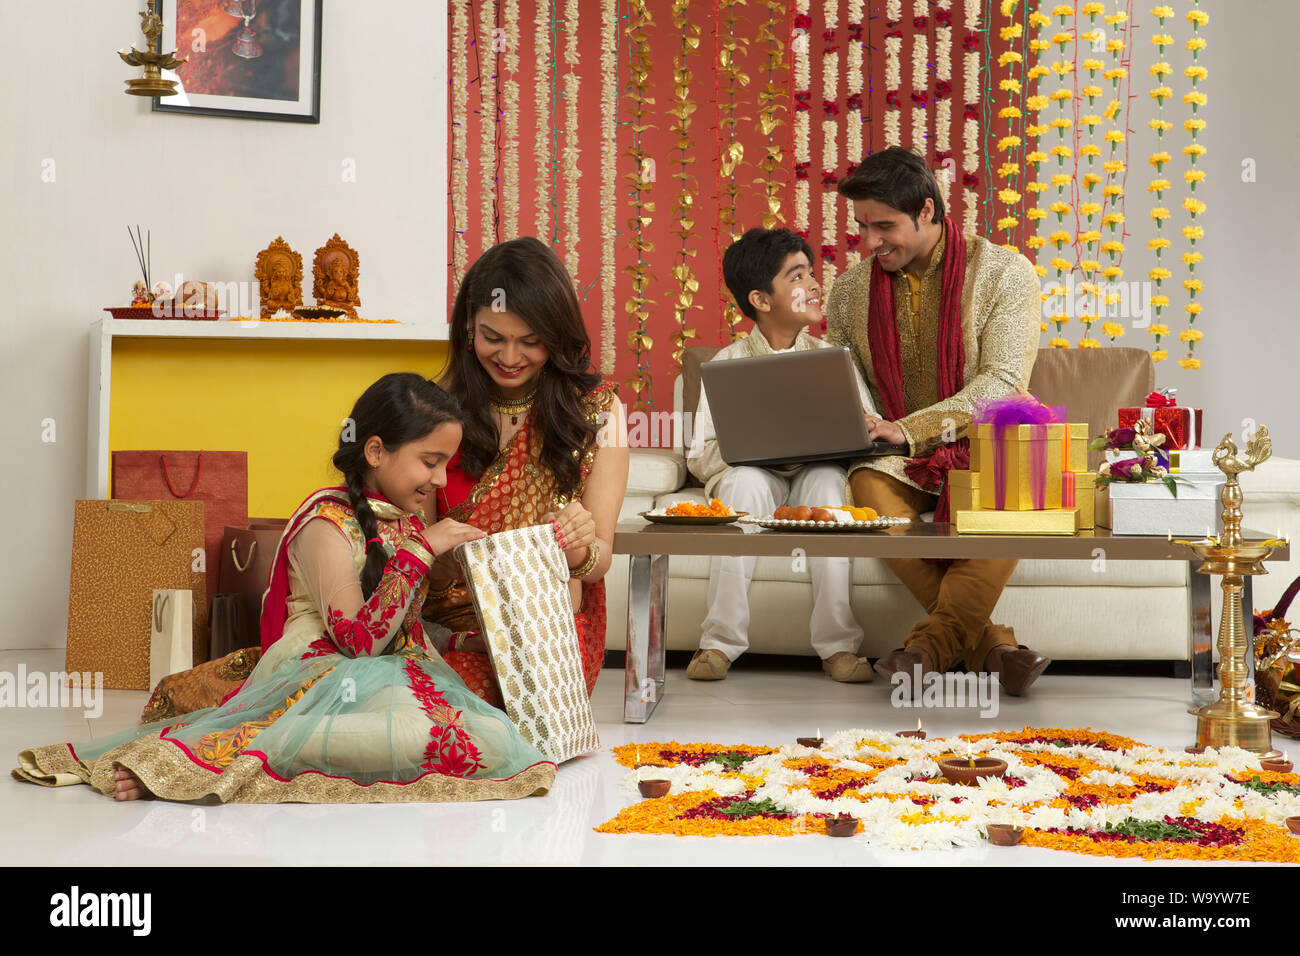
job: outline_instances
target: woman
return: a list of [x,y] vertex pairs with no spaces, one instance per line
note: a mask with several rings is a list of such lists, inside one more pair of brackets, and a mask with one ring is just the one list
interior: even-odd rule
[[[448,467],[448,482],[425,512],[431,521],[448,516],[491,533],[551,522],[570,569],[570,588],[588,693],[592,691],[603,660],[605,637],[605,574],[611,565],[613,536],[627,483],[629,461],[625,418],[615,390],[591,367],[591,347],[572,280],[550,248],[533,237],[503,242],[485,252],[465,274],[450,317],[450,366],[441,383],[465,410],[461,450]],[[439,648],[471,689],[493,703],[499,701],[471,600],[456,562],[446,555],[434,565],[424,618],[455,633]]]

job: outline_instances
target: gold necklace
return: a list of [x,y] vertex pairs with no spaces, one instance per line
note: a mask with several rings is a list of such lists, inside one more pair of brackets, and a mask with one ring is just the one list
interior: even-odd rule
[[511,425],[518,425],[518,417],[520,413],[525,413],[532,407],[537,390],[535,389],[523,398],[512,400],[499,400],[490,396],[489,401],[493,410],[503,415],[511,415]]

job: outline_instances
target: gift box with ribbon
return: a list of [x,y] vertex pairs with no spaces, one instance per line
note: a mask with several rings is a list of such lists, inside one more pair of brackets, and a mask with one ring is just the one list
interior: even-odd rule
[[1044,406],[1030,395],[1017,395],[1009,398],[983,403],[972,418],[972,463],[972,474],[979,474],[979,500],[981,509],[1024,511],[1062,508],[1063,494],[1074,487],[1062,475],[1086,471],[1088,429],[1086,425],[1066,422],[1065,409]]
[[1176,388],[1164,388],[1149,394],[1143,407],[1121,407],[1118,411],[1119,427],[1132,427],[1137,420],[1145,420],[1151,423],[1156,433],[1166,435],[1165,450],[1199,449],[1201,444],[1202,409],[1177,406]]
[[[973,468],[969,470],[950,470],[947,475],[950,499],[950,512],[954,513],[964,510],[977,510],[981,509],[980,494],[980,472]],[[971,447],[976,447],[976,443],[972,442]]]

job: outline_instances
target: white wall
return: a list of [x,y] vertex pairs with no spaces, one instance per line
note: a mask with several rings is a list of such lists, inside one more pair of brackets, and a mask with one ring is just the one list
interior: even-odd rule
[[[0,393],[5,468],[0,473],[0,500],[6,505],[0,575],[0,648],[59,647],[66,642],[73,500],[85,496],[88,328],[107,305],[126,305],[139,270],[124,227],[128,223],[153,229],[153,278],[171,281],[175,273],[217,281],[252,281],[255,255],[280,233],[302,255],[308,284],[313,252],[337,231],[360,253],[362,314],[411,322],[445,320],[430,304],[444,301],[445,119],[446,20],[443,5],[422,0],[390,0],[382,4],[330,0],[323,6],[320,125],[152,113],[150,100],[124,95],[124,80],[135,74],[113,51],[145,40],[139,30],[139,0],[28,4],[5,0],[0,5],[0,34],[11,39],[5,58],[4,146],[0,153],[0,258],[5,297]],[[55,418],[56,442],[42,443],[40,422]],[[355,159],[356,182],[343,182],[342,163]],[[44,160],[54,160],[55,182],[41,182]]]
[[[140,41],[137,0],[29,4],[0,2],[0,35],[9,38],[0,158],[0,257],[5,294],[0,394],[6,467],[0,472],[0,499],[7,511],[0,564],[0,648],[61,646],[65,638],[73,499],[84,494],[88,327],[106,305],[124,302],[138,268],[122,226],[137,223],[153,228],[155,275],[251,281],[254,255],[279,233],[306,257],[336,230],[360,251],[363,310],[371,316],[430,321],[446,255],[440,227],[447,185],[438,160],[445,149],[444,5],[426,0],[328,1],[324,20],[320,125],[153,114],[148,103],[122,94],[130,70],[112,51]],[[1209,1],[1207,109],[1204,267],[1204,369],[1188,374],[1171,361],[1158,368],[1159,383],[1179,386],[1184,403],[1206,408],[1206,437],[1211,441],[1249,416],[1270,425],[1277,454],[1300,459],[1300,423],[1292,396],[1299,337],[1289,284],[1300,271],[1293,259],[1300,200],[1294,185],[1294,37],[1300,34],[1300,5],[1286,0]],[[1142,279],[1152,263],[1145,251],[1147,196],[1149,14],[1136,10],[1134,112],[1128,191],[1128,221],[1142,239],[1129,238],[1125,279]],[[57,422],[57,442],[42,443],[40,422],[49,416]],[[1241,183],[1241,160],[1257,161],[1257,182]],[[341,163],[356,159],[357,183],[341,182]],[[1172,58],[1179,89],[1187,56],[1180,48]],[[55,160],[56,182],[41,182],[42,161]],[[1130,330],[1123,344],[1147,345],[1146,333]],[[1167,111],[1181,120],[1181,101]]]

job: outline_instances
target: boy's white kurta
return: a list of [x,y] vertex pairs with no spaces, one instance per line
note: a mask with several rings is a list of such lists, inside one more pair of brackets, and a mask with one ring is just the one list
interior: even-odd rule
[[[706,495],[718,497],[735,510],[768,516],[780,505],[837,506],[845,500],[846,471],[840,464],[825,462],[772,467],[729,467],[721,458],[706,395],[702,389],[694,424],[694,436],[687,463],[692,473],[705,484]],[[718,650],[733,662],[748,646],[749,607],[747,594],[757,560],[752,557],[715,557],[711,558],[706,617],[702,625],[701,649]],[[813,588],[813,611],[810,624],[812,646],[824,660],[842,651],[856,653],[864,635],[850,609],[851,558],[816,558],[807,560]],[[775,350],[757,328],[747,337],[719,351],[715,361],[832,347],[802,330],[790,349]],[[877,414],[860,373],[855,373],[863,413]]]

